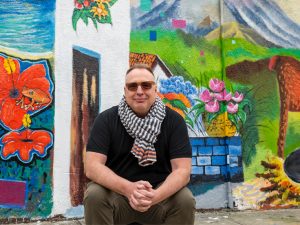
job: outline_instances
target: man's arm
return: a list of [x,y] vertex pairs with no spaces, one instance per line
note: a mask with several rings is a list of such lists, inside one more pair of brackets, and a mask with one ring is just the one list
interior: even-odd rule
[[164,200],[174,194],[188,184],[189,180],[190,180],[191,166],[191,158],[177,158],[171,160],[172,171],[166,179],[154,192],[153,204],[156,204]]
[[163,183],[156,189],[146,190],[148,191],[142,190],[135,190],[133,194],[130,199],[131,203],[140,211],[144,211],[141,209],[139,209],[141,199],[145,199],[145,192],[149,191],[153,193],[153,197],[149,198],[148,198],[151,202],[150,206],[148,207],[144,206],[145,212],[152,205],[154,205],[166,199],[177,192],[178,191],[182,188],[187,185],[190,179],[191,167],[191,159],[189,158],[177,158],[171,160],[172,171]]
[[[109,168],[105,165],[107,158],[107,156],[103,154],[89,151],[86,152],[85,169],[85,173],[88,178],[93,181],[115,192],[125,196],[129,199],[135,190],[139,188],[144,185],[149,186],[150,184],[145,181],[131,182],[119,176],[115,173]],[[145,200],[144,204],[149,204],[147,200]]]

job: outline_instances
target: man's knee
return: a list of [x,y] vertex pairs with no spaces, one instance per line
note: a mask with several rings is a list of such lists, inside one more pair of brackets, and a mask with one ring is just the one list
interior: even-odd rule
[[180,208],[182,210],[190,211],[194,211],[195,209],[195,205],[196,203],[193,195],[189,189],[185,187],[176,193],[173,197],[172,201],[174,205],[176,208]]
[[109,190],[93,182],[92,182],[88,184],[87,189],[85,192],[84,199],[84,205],[97,205],[102,204],[108,201],[109,197]]

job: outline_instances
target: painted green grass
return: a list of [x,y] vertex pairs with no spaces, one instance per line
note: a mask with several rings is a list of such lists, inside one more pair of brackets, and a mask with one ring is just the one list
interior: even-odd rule
[[[131,33],[130,51],[140,53],[149,53],[158,55],[171,70],[174,75],[181,75],[188,79],[196,85],[200,85],[207,81],[211,77],[221,77],[220,48],[211,45],[203,39],[193,39],[189,36],[185,36],[181,32],[171,31],[157,30],[157,41],[149,41],[149,31],[140,31]],[[200,51],[204,51],[205,57],[205,63],[201,65]]]

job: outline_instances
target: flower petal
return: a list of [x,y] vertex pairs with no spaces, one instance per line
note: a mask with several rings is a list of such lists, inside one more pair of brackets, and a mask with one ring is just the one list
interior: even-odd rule
[[0,119],[5,126],[13,130],[15,130],[20,129],[23,125],[22,121],[23,117],[26,113],[26,110],[21,108],[19,105],[16,105],[16,100],[11,98],[8,98],[3,101],[0,113]]
[[28,83],[32,80],[38,78],[45,77],[46,75],[46,71],[44,65],[40,64],[37,64],[33,65],[28,68],[21,73],[19,81],[22,84]]

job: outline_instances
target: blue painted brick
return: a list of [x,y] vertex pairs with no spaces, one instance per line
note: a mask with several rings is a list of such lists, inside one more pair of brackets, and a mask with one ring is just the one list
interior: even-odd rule
[[220,174],[220,167],[218,166],[205,166],[205,174],[208,175],[216,175]]
[[226,144],[230,145],[239,146],[241,145],[241,137],[237,136],[235,136],[233,137],[227,138],[226,140]]
[[220,145],[225,145],[226,143],[226,142],[225,138],[221,138],[219,139]]
[[213,155],[226,155],[227,154],[227,150],[226,146],[213,146]]
[[198,147],[198,154],[201,155],[212,155],[213,148],[211,147],[213,146],[210,146],[206,147]]
[[190,138],[190,142],[192,146],[199,146],[197,145],[204,146],[205,145],[204,138]]
[[229,173],[227,166],[222,166],[220,167],[221,171],[221,174],[226,177],[228,176],[228,171]]
[[191,174],[198,174],[203,175],[204,174],[203,167],[196,166],[192,166],[192,169]]
[[199,166],[210,165],[211,165],[211,157],[207,156],[199,156],[201,157],[197,157],[197,163]]
[[206,145],[212,145],[210,146],[219,145],[219,138],[207,138],[206,141]]
[[226,165],[226,157],[225,155],[223,156],[212,156],[212,164],[213,166]]
[[242,155],[242,150],[241,146],[230,146],[232,145],[228,146],[229,151],[229,155],[240,156]]
[[230,167],[230,171],[229,169],[230,173],[231,178],[233,176],[239,175],[242,175],[243,171],[242,167]]
[[197,158],[196,157],[192,157],[192,164],[193,166],[197,165]]
[[236,156],[229,156],[229,163],[230,167],[238,167],[238,157]]
[[198,148],[196,146],[192,146],[192,156],[197,156],[198,152]]

